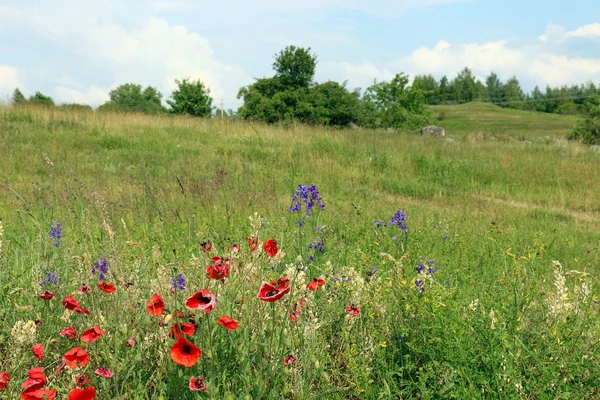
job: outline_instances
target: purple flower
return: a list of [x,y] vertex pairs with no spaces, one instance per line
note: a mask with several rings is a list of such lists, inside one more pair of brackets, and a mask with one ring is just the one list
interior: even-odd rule
[[102,258],[99,262],[98,259],[94,264],[94,265],[91,272],[95,275],[97,271],[98,272],[98,276],[100,281],[106,280],[105,279],[108,272],[108,263],[106,258]]
[[423,281],[419,279],[418,279],[416,280],[415,281],[415,285],[419,290],[420,288],[420,292],[425,292],[425,290],[423,286]]
[[330,281],[336,283],[334,282],[339,282],[340,280],[340,279],[336,277],[332,277],[331,276]]
[[438,268],[435,268],[429,267],[427,271],[428,274],[433,275],[437,270],[438,272]]
[[416,271],[419,272],[419,273],[424,271],[425,270],[425,266],[424,264],[420,264],[416,267]]
[[60,244],[60,240],[62,237],[62,227],[61,223],[57,221],[55,226],[53,225],[50,227],[51,231],[47,236],[55,240],[54,245],[54,246],[58,248]]
[[403,209],[401,209],[395,213],[389,220],[389,223],[398,227],[404,232],[408,231],[407,230],[406,222],[407,218],[405,213]]
[[386,223],[385,225],[382,221],[378,220],[375,223],[375,224],[378,230],[379,229],[383,227],[386,227]]
[[427,264],[432,265],[434,264],[434,260],[433,259],[429,259],[425,262],[427,262]]
[[316,239],[309,245],[309,249],[311,249],[315,251],[316,252],[323,253],[326,251],[324,241],[320,239]]
[[180,291],[184,291],[185,289],[186,282],[184,276],[181,274],[179,274],[171,280],[171,285],[173,290],[177,289]]
[[292,198],[292,204],[289,208],[289,212],[300,212],[302,208],[302,202],[305,207],[305,216],[308,217],[311,215],[311,211],[316,202],[320,209],[324,209],[325,205],[322,200],[318,191],[315,184],[308,186],[301,184],[299,184],[297,189]]
[[40,282],[40,286],[45,286],[43,285],[50,284],[57,285],[59,281],[56,274],[53,272],[47,272],[46,277],[45,279]]
[[369,273],[369,275],[368,273],[369,277],[371,277],[375,275],[378,271],[378,269],[374,267],[373,267]]
[[304,226],[305,222],[301,220],[299,220],[298,223],[298,227],[300,227],[300,228]]
[[449,237],[447,236],[449,235],[444,235],[443,238],[444,241],[447,241]]

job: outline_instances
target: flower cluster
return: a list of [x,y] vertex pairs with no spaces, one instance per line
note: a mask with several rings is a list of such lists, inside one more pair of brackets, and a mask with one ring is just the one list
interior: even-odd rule
[[[308,217],[311,215],[311,211],[317,202],[320,209],[322,210],[326,207],[321,197],[315,184],[309,186],[301,184],[299,184],[297,189],[292,198],[292,204],[289,208],[289,212],[300,212],[302,208],[302,202],[305,206],[305,216]],[[299,228],[303,226],[303,221],[299,221],[298,224]]]
[[176,289],[183,292],[185,289],[186,282],[184,276],[181,274],[179,274],[171,280],[171,285],[172,291],[173,293]]
[[406,222],[407,218],[405,213],[403,209],[401,209],[395,213],[389,220],[389,223],[396,226],[402,230],[404,232],[406,232],[408,228],[407,227]]
[[58,248],[60,244],[60,240],[62,237],[62,226],[60,222],[56,222],[56,226],[53,225],[50,227],[51,231],[47,236],[53,239],[54,239],[54,246]]
[[57,276],[56,273],[52,272],[47,272],[46,277],[45,279],[40,282],[40,286],[45,286],[43,285],[50,284],[57,285],[59,281]]
[[100,281],[103,281],[106,277],[107,272],[108,274],[108,262],[106,258],[103,258],[99,261],[95,262],[91,272],[94,276],[98,271],[98,277]]

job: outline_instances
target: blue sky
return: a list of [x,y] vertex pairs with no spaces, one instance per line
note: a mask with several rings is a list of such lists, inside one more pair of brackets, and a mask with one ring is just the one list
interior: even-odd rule
[[482,80],[492,69],[504,80],[516,74],[525,90],[531,90],[535,86],[572,84],[588,81],[600,84],[600,2],[595,0],[397,0],[287,0],[209,0],[0,0],[0,99],[5,101],[17,86],[28,96],[38,90],[55,98],[56,102],[81,102],[97,106],[106,100],[111,89],[122,83],[130,82],[155,86],[167,97],[173,89],[175,79],[186,77],[204,80],[218,104],[222,99],[228,109],[239,105],[236,95],[239,87],[252,83],[254,77],[270,76],[273,54],[291,44],[309,47],[318,55],[317,80],[347,81],[350,87],[367,87],[374,79],[388,80],[396,73],[446,75],[451,78],[466,65]]

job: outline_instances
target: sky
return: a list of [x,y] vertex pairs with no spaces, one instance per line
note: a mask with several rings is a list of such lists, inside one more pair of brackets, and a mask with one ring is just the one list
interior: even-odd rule
[[482,80],[493,70],[503,81],[516,75],[525,90],[530,91],[535,86],[580,84],[589,81],[600,84],[600,0],[326,0],[35,0],[0,0],[0,100],[6,103],[17,86],[27,97],[39,91],[54,98],[57,103],[84,103],[97,106],[108,100],[108,92],[121,84],[129,82],[158,88],[166,100],[176,86],[175,79],[200,79],[209,87],[216,104],[235,109],[240,105],[237,95],[239,88],[250,84],[257,78],[272,76],[273,56],[288,45],[308,47],[319,57],[315,81],[346,81],[349,88],[366,88],[376,80],[389,80],[397,73],[433,75],[438,79],[445,75],[451,79],[467,65]]

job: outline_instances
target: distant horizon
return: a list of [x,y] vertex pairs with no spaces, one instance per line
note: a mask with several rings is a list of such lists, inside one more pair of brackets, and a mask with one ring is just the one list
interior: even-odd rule
[[62,0],[19,2],[11,0],[0,0],[0,103],[9,100],[16,87],[27,97],[38,91],[53,98],[58,103],[81,103],[96,107],[108,100],[108,92],[121,84],[130,83],[156,87],[163,95],[163,100],[169,97],[177,79],[188,77],[202,80],[209,88],[217,106],[223,101],[225,109],[237,109],[241,103],[236,97],[239,88],[253,83],[254,79],[272,75],[273,55],[289,45],[309,47],[318,57],[315,81],[348,81],[348,88],[366,88],[375,80],[388,80],[401,71],[410,76],[431,74],[438,80],[445,75],[451,80],[465,67],[472,69],[475,77],[483,81],[490,72],[495,72],[503,82],[515,75],[525,92],[530,93],[536,85],[540,88],[579,85],[589,82],[600,85],[600,3],[589,0],[574,0],[567,5],[558,0],[505,1],[499,4],[483,0],[403,0],[397,1],[375,0],[367,7],[357,0],[340,3],[335,0],[307,0],[301,3],[284,3],[268,0],[248,4],[239,0],[208,4],[187,0],[134,0],[124,4],[115,0],[80,2]]

